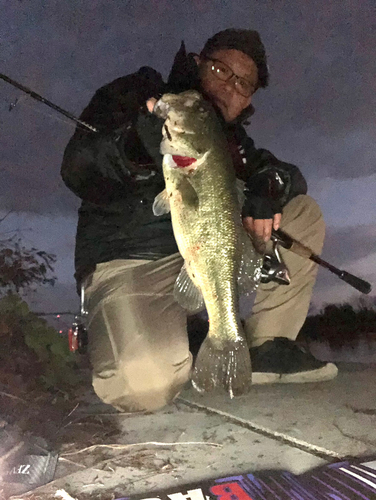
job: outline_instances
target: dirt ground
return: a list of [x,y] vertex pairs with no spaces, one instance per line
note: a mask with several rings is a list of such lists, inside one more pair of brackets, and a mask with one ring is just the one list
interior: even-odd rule
[[[27,379],[18,373],[11,373],[15,366],[10,363],[0,369],[0,473],[9,469],[22,455],[35,454],[44,454],[51,452],[66,454],[106,442],[116,442],[116,435],[120,432],[113,423],[114,419],[106,419],[106,411],[104,415],[86,413],[91,404],[85,404],[85,400],[91,400],[95,399],[90,380],[90,373],[86,356],[79,356],[79,370],[78,374],[81,382],[79,386],[68,390],[47,390],[35,380],[39,373],[38,365],[31,360],[27,372]],[[18,491],[15,485],[2,481],[0,485],[0,500],[4,500],[11,494]],[[115,412],[109,407],[109,413]],[[66,458],[67,465],[71,462]],[[18,490],[26,488],[21,486]],[[101,457],[95,458],[100,461]]]
[[[173,484],[189,476],[191,468],[192,478],[204,474],[213,475],[219,463],[227,474],[231,467],[236,471],[278,464],[284,468],[292,464],[306,463],[311,466],[311,458],[287,447],[277,448],[282,458],[278,459],[274,442],[227,423],[217,416],[209,416],[177,404],[156,415],[146,413],[128,417],[99,401],[92,389],[88,356],[77,355],[78,368],[76,374],[79,383],[76,387],[48,390],[38,381],[42,370],[37,359],[23,348],[11,350],[4,348],[6,363],[0,363],[0,500],[46,500],[54,496],[49,493],[32,493],[35,486],[27,487],[19,483],[1,482],[1,475],[24,455],[45,455],[49,452],[59,454],[52,488],[59,484],[80,484],[78,499],[109,500],[123,496],[124,491],[132,491],[132,484],[151,492],[170,473],[168,480]],[[374,441],[354,438],[359,429],[374,429],[374,401],[367,382],[375,374],[368,375],[361,364],[352,375],[352,363],[335,384],[291,389],[282,387],[256,388],[249,396],[236,403],[220,402],[219,408],[251,418],[279,432],[281,427],[289,434],[303,436],[315,442],[315,435],[307,437],[313,423],[307,420],[307,404],[316,398],[315,408],[328,406],[321,419],[316,415],[317,427],[320,432],[316,444],[321,445],[321,432],[339,451],[339,444],[352,455],[357,456],[374,450]],[[290,423],[282,402],[289,400],[298,413],[293,412]],[[190,336],[191,352],[197,352],[202,336]],[[270,417],[270,408],[278,409],[279,404],[281,415]],[[337,420],[325,430],[325,425],[334,415]],[[84,488],[95,484],[96,490],[89,493]],[[228,450],[234,448],[233,460],[228,459]],[[193,451],[185,455],[184,446],[193,447]],[[249,455],[249,448],[256,454],[256,462]],[[215,407],[216,401],[208,399],[207,405]],[[370,409],[365,413],[366,401]],[[199,332],[199,325],[192,325]],[[75,477],[82,473],[78,481]],[[215,453],[210,449],[215,446]]]

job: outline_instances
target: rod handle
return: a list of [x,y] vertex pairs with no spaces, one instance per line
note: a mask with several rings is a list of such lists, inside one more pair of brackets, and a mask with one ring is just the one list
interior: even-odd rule
[[359,291],[364,294],[368,294],[371,292],[372,288],[371,284],[368,282],[345,271],[341,271],[340,278],[340,279],[344,281]]

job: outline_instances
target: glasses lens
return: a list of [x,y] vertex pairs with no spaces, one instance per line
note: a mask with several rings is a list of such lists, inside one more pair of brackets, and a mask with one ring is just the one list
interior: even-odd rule
[[255,89],[251,83],[241,78],[237,78],[236,82],[235,83],[237,91],[243,96],[245,97],[249,97],[253,94]]
[[250,82],[234,74],[230,67],[220,61],[216,60],[211,60],[211,69],[214,75],[219,79],[223,81],[227,81],[231,79],[235,75],[235,87],[238,93],[245,97],[250,97],[254,93],[255,89],[253,85]]
[[214,61],[212,62],[212,66],[211,68],[215,76],[221,80],[226,81],[230,79],[232,77],[233,73],[231,69],[226,65],[225,64],[220,62],[221,61]]

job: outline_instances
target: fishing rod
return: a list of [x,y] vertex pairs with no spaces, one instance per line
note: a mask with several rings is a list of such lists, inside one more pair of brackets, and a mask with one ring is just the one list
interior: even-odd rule
[[93,132],[99,132],[96,128],[89,124],[83,121],[76,117],[72,114],[43,97],[25,86],[19,83],[5,75],[0,73],[0,78],[11,85],[22,91],[36,100],[48,106],[78,124]]
[[[372,290],[371,284],[366,281],[351,274],[343,270],[340,270],[319,257],[310,249],[287,234],[283,230],[272,230],[272,235],[281,246],[291,251],[316,263],[322,267],[327,269],[351,286],[362,293],[367,294]],[[78,124],[93,132],[98,132],[98,129],[78,118],[69,112],[60,107],[23,85],[5,75],[0,73],[0,78],[6,82],[27,94],[36,100],[48,106]]]
[[339,269],[322,259],[309,248],[302,244],[280,229],[277,230],[272,230],[272,238],[276,240],[282,247],[291,251],[300,256],[308,259],[327,269],[352,287],[364,294],[369,294],[373,288],[370,283],[343,270]]

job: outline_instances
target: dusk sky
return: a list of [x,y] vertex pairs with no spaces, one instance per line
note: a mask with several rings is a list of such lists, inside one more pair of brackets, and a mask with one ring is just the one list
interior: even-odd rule
[[[206,40],[216,32],[229,27],[259,30],[267,52],[271,76],[269,88],[258,90],[253,102],[256,112],[247,131],[259,147],[268,149],[280,159],[298,165],[308,181],[309,191],[322,208],[327,225],[327,236],[322,258],[376,284],[376,55],[376,0],[317,0],[313,2],[296,0],[183,0],[78,0],[71,2],[52,0],[0,0],[0,71],[78,116],[99,87],[144,65],[153,66],[166,78],[179,45],[184,39],[188,51],[199,52]],[[58,258],[56,266],[58,281],[55,286],[34,294],[32,303],[35,310],[53,311],[77,307],[73,274],[73,251],[79,201],[64,185],[60,177],[60,167],[64,149],[74,130],[73,123],[0,80],[0,218],[12,209],[12,213],[0,224],[0,238],[5,238],[10,230],[18,229],[26,244],[55,253]],[[318,308],[326,303],[341,302],[360,297],[359,293],[326,271],[321,270],[312,301]]]

